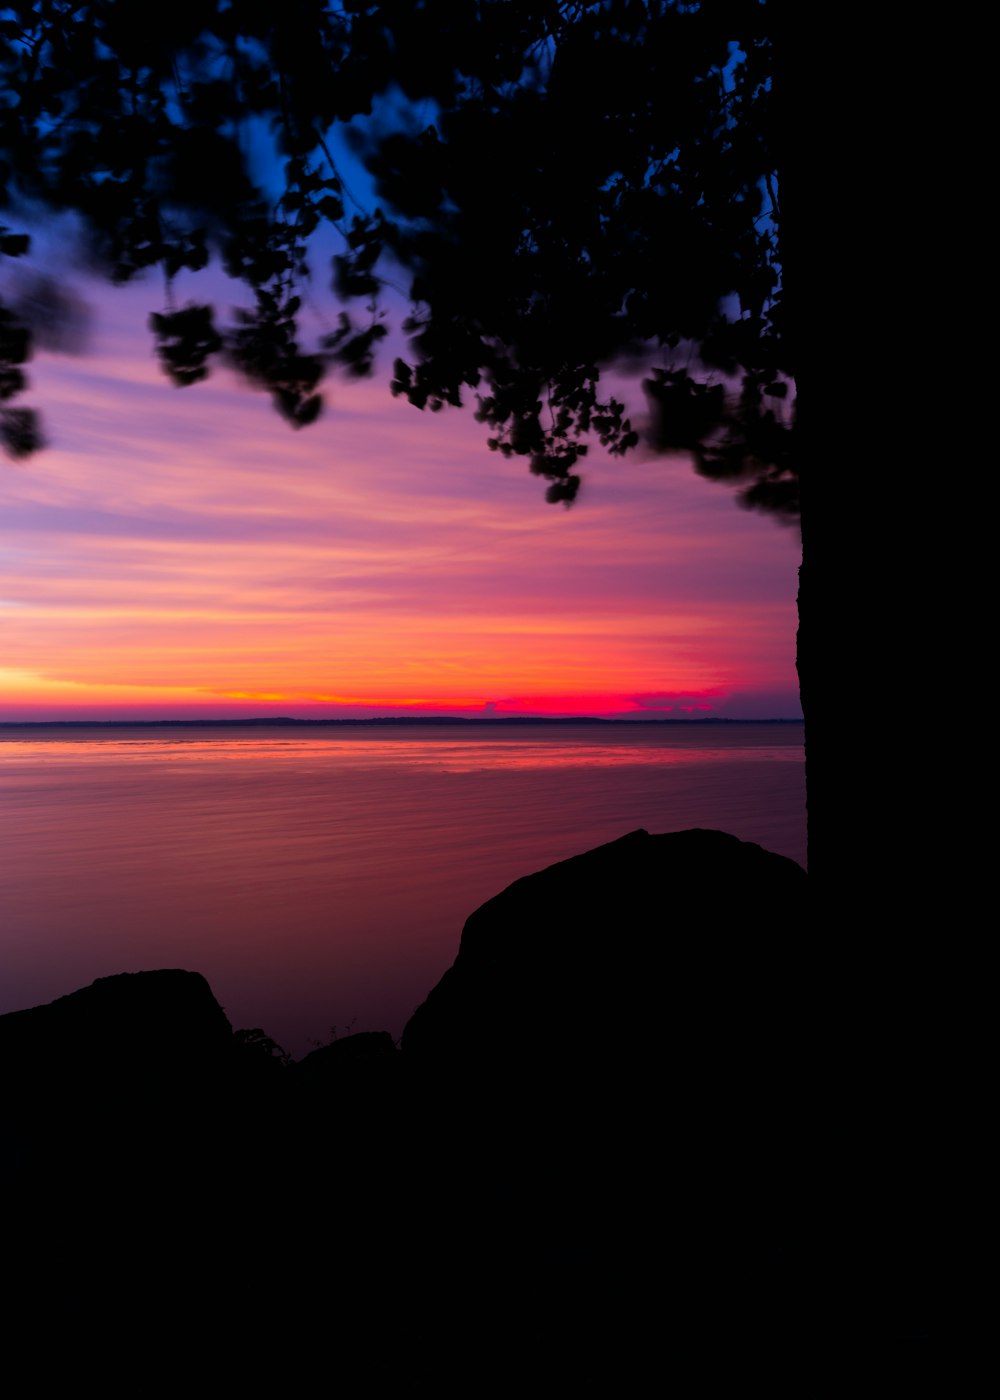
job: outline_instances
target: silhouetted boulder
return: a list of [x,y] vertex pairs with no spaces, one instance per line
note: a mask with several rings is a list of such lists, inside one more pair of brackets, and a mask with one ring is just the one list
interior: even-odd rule
[[316,1119],[316,1127],[331,1124],[335,1131],[349,1131],[355,1134],[375,1134],[382,1140],[386,1131],[396,1131],[395,1124],[390,1122],[398,1111],[402,1088],[401,1055],[388,1032],[363,1032],[341,1038],[316,1049],[293,1067],[301,1100]]
[[803,1028],[812,1003],[807,967],[806,874],[795,863],[719,831],[692,830],[656,836],[640,831],[516,881],[467,919],[456,961],[404,1028],[402,1054],[420,1110],[417,1135],[425,1195],[450,1238],[500,1261],[536,1292],[541,1316],[556,1278],[570,1314],[636,1317],[649,1307],[647,1270],[634,1268],[638,1241],[663,1260],[691,1299],[714,1299],[705,1310],[723,1309],[719,1290],[736,1289],[739,1310],[785,1313],[790,1304],[782,1256],[802,1191],[807,1077],[815,1071]]
[[475,911],[465,924],[457,959],[405,1027],[401,1047],[410,1062],[434,1063],[446,1072],[490,1074],[503,1080],[526,1073],[576,1077],[602,1068],[630,1074],[651,1054],[674,1073],[695,1055],[713,1055],[724,1044],[735,1061],[748,1053],[738,1034],[769,1035],[768,1022],[793,990],[803,922],[807,877],[796,863],[722,832],[698,829],[654,836],[642,830],[519,880]]
[[292,1067],[292,1088],[298,1107],[300,1151],[306,1159],[326,1162],[336,1159],[342,1183],[357,1200],[380,1188],[383,1195],[382,1213],[386,1210],[385,1200],[399,1192],[397,1154],[403,1131],[405,1085],[401,1055],[388,1032],[363,1032],[337,1039],[315,1050]]
[[396,1072],[399,1052],[388,1032],[360,1032],[333,1041],[314,1050],[298,1064],[298,1074],[312,1083],[327,1083],[333,1086],[357,1078],[379,1077]]
[[561,1216],[567,1248],[579,1238],[578,1215],[601,1197],[600,1219],[613,1218],[612,1198],[651,1200],[666,1149],[678,1191],[702,1202],[733,1199],[733,1154],[740,1154],[739,1189],[752,1191],[767,1178],[779,1189],[801,1125],[804,1020],[810,1008],[810,978],[806,977],[805,872],[792,861],[720,832],[699,829],[653,836],[642,830],[516,881],[467,919],[456,961],[407,1024],[402,1039],[403,1058],[423,1099],[423,1114],[441,1139],[489,1164],[494,1192],[508,1195],[515,1213],[541,1209],[551,1234]]
[[0,1016],[0,1066],[8,1088],[30,1083],[33,1092],[74,1100],[84,1091],[93,1102],[130,1091],[141,1100],[198,1083],[215,1069],[230,1065],[233,1052],[233,1029],[201,974],[180,970],[159,970],[105,977],[49,1004]]

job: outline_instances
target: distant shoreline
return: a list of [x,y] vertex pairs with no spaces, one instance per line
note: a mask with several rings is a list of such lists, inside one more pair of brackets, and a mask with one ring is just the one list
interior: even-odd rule
[[0,721],[0,731],[32,729],[185,728],[209,728],[222,729],[266,727],[315,728],[372,727],[399,726],[416,727],[461,725],[493,728],[535,726],[555,727],[588,726],[646,727],[650,726],[703,727],[742,725],[803,725],[802,718],[743,719],[723,717],[634,719],[579,716],[573,717],[486,716],[482,717],[404,716],[406,717],[301,719],[288,717],[270,717],[227,719],[209,719]]

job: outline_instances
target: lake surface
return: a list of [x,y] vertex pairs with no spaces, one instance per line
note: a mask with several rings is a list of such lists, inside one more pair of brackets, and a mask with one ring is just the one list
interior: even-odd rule
[[637,829],[659,832],[696,826],[720,828],[805,863],[805,804],[802,725],[788,723],[705,726],[392,726],[335,728],[0,728],[0,1013],[48,1001],[110,973],[178,966],[203,972],[235,1027],[261,1026],[297,1059],[336,1031],[386,1029],[395,1035],[455,957],[464,918],[513,880]]

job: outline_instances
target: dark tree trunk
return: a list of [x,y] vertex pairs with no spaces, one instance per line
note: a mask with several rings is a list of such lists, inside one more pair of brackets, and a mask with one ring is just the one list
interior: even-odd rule
[[925,714],[933,624],[935,536],[942,526],[929,485],[943,468],[921,365],[932,286],[921,270],[930,265],[928,210],[919,202],[927,144],[907,88],[918,68],[899,33],[876,49],[852,12],[839,18],[787,4],[778,72],[783,284],[794,319],[803,537],[797,658],[806,728],[810,882],[813,890],[811,986],[799,990],[817,1006],[811,1052],[818,1074],[813,1126],[818,1198],[826,1201],[827,1221],[813,1266],[825,1282],[829,1319],[911,1339],[929,1334],[939,1242],[942,1079],[949,994],[943,972],[948,847],[934,808]]

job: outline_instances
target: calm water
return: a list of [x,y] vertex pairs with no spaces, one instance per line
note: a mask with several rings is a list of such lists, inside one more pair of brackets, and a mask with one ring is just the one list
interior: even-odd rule
[[500,728],[203,729],[0,730],[0,1013],[47,1001],[112,972],[181,966],[204,972],[235,1026],[262,1026],[297,1058],[338,1030],[388,1029],[395,1034],[454,958],[465,916],[514,879],[641,827],[656,832],[694,826],[719,827],[805,863],[804,774],[800,724],[710,727]]

